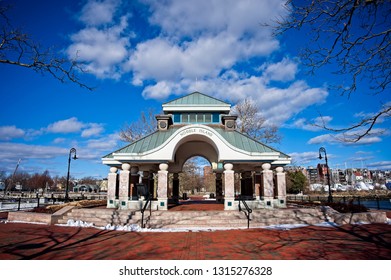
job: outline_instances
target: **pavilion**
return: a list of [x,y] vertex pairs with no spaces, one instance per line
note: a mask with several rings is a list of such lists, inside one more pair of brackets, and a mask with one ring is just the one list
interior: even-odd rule
[[179,175],[185,162],[191,157],[200,156],[208,160],[215,175],[217,201],[223,202],[225,210],[238,210],[238,202],[234,189],[235,173],[240,173],[240,197],[245,200],[253,209],[262,208],[286,208],[286,186],[285,175],[283,167],[291,162],[291,158],[287,155],[268,146],[236,130],[236,122],[237,116],[230,115],[231,105],[225,102],[199,92],[195,92],[163,104],[163,115],[156,115],[157,123],[157,131],[107,155],[102,158],[102,163],[111,167],[108,177],[107,208],[141,209],[145,203],[145,193],[139,191],[145,188],[153,195],[152,207],[156,210],[167,210],[169,200],[177,201],[179,197]]

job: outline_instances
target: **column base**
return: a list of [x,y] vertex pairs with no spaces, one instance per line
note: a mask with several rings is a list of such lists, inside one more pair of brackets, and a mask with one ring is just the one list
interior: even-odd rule
[[225,198],[224,201],[224,210],[237,210],[237,204],[236,206],[234,198]]
[[265,209],[266,208],[274,208],[274,198],[272,197],[261,197],[261,201],[263,201]]
[[118,201],[118,208],[121,209],[128,209],[128,201],[127,197],[126,199],[121,199],[121,197]]
[[107,208],[117,208],[119,206],[118,199],[112,198],[108,198],[107,201]]
[[286,196],[278,196],[276,200],[276,207],[281,208],[285,208],[287,207],[286,202]]
[[158,198],[158,202],[157,209],[160,210],[168,210],[168,199]]

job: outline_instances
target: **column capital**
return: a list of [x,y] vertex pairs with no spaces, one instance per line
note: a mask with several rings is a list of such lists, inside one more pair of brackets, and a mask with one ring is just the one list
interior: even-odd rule
[[266,163],[262,164],[262,167],[263,171],[269,171],[271,168],[271,164],[269,163]]
[[160,171],[167,171],[168,169],[168,164],[166,163],[163,163],[159,164],[159,167]]
[[110,173],[117,173],[118,169],[117,167],[110,167]]
[[121,167],[122,170],[125,171],[129,171],[131,166],[130,165],[129,163],[123,163]]
[[275,169],[277,173],[284,173],[284,168],[282,167],[278,167]]
[[224,164],[224,169],[227,171],[231,171],[233,168],[233,164],[231,163],[228,163]]

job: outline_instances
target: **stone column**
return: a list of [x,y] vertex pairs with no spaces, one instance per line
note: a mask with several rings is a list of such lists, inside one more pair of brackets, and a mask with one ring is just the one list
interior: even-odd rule
[[284,171],[283,167],[277,167],[276,170],[276,178],[277,190],[278,206],[281,207],[286,207],[286,175]]
[[136,186],[139,182],[139,173],[138,175],[139,168],[136,166],[132,166],[131,169],[131,176],[129,190],[129,196],[131,200],[138,200],[138,196]]
[[126,163],[125,163],[123,164],[122,165],[122,170],[120,171],[119,190],[119,199],[120,203],[119,207],[122,208],[126,208],[128,199],[129,197],[130,175],[130,164]]
[[176,204],[180,203],[179,202],[179,177],[178,173],[174,173],[173,176],[173,199]]
[[234,180],[235,182],[234,177],[233,164],[227,162],[224,166],[224,186],[225,190],[224,199],[224,210],[234,210]]
[[150,172],[149,177],[149,190],[151,195],[154,200],[157,196],[157,194],[155,190],[155,182],[154,178],[155,174],[154,172]]
[[222,173],[216,173],[215,186],[216,184],[216,200],[217,202],[221,202],[223,201],[222,188]]
[[272,165],[268,163],[264,163],[262,166],[263,171],[261,172],[262,174],[261,185],[262,183],[262,194],[261,199],[264,200],[265,206],[267,208],[273,207],[274,192],[273,187],[274,189],[273,182],[273,171],[270,170],[271,166]]
[[108,175],[108,181],[107,200],[107,208],[114,208],[116,207],[115,203],[115,199],[119,198],[117,196],[116,198],[117,188],[118,188],[117,181],[118,174],[117,173],[118,169],[116,167],[112,167],[110,168],[110,172]]
[[167,210],[168,208],[167,202],[168,202],[167,192],[168,188],[168,164],[164,163],[159,164],[158,179],[158,187],[157,191],[158,207],[159,210]]

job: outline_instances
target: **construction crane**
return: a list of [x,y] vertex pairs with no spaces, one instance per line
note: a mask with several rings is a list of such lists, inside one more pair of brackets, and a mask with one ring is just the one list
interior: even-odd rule
[[4,190],[4,193],[9,189],[12,184],[14,177],[20,164],[21,160],[22,159],[19,159],[16,166],[10,181],[8,185]]

